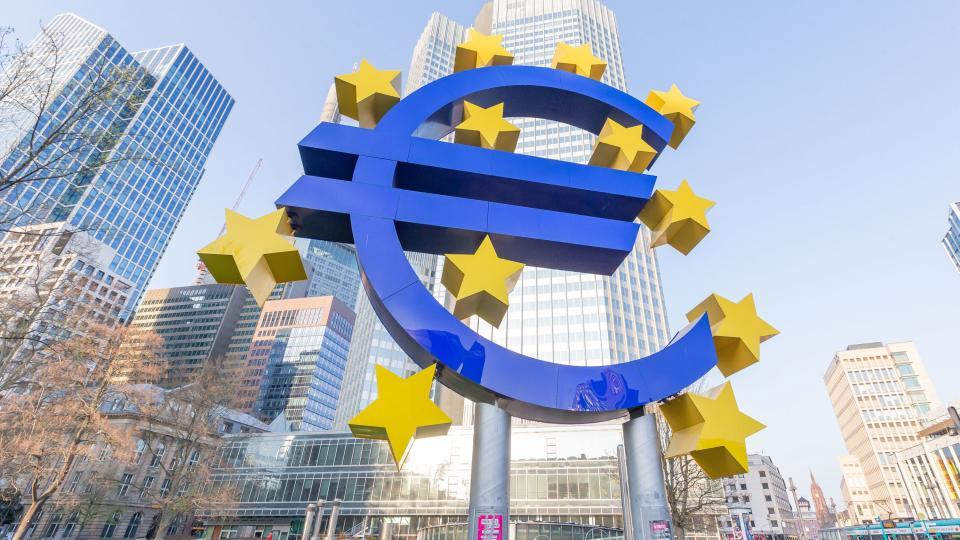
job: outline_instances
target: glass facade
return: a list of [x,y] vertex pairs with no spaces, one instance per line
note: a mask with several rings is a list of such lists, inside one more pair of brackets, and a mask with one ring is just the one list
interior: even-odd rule
[[[116,251],[107,268],[132,283],[134,288],[122,317],[129,315],[146,286],[202,176],[204,165],[235,101],[184,44],[129,53],[107,33],[73,14],[58,15],[47,28],[54,34],[62,34],[72,54],[69,72],[57,96],[47,108],[51,119],[69,114],[86,85],[93,84],[100,65],[128,68],[138,75],[112,106],[89,119],[89,133],[101,134],[100,142],[83,155],[71,155],[71,167],[85,171],[22,184],[10,192],[0,206],[0,220],[13,217],[19,225],[61,221],[90,231],[91,235]],[[27,142],[22,141],[0,161],[5,172],[20,163]],[[82,167],[90,158],[122,156],[93,171]]]
[[948,217],[949,228],[942,242],[948,254],[955,266],[958,272],[960,272],[960,202],[950,204],[950,211]]
[[357,310],[357,297],[360,290],[359,268],[356,259],[356,249],[351,245],[319,240],[309,240],[297,239],[296,243],[303,257],[304,261],[311,269],[311,273],[308,283],[307,296],[335,296],[352,310]]
[[161,353],[166,369],[161,384],[168,388],[190,383],[207,361],[224,356],[245,300],[250,296],[246,288],[233,285],[214,284],[151,290],[146,292],[130,324],[132,328],[153,332],[162,339]]
[[[482,335],[513,350],[548,361],[576,365],[601,365],[626,361],[658,351],[669,338],[657,261],[649,245],[649,232],[643,228],[633,251],[611,277],[578,274],[539,268],[526,267],[510,298],[510,310],[499,329],[473,317],[468,324]],[[595,53],[609,63],[603,82],[626,91],[617,25],[613,13],[597,0],[495,0],[482,11],[477,23],[480,30],[504,34],[504,46],[516,55],[515,64],[549,66],[556,42],[562,40],[574,45],[590,43]],[[348,420],[375,397],[373,366],[378,362],[404,375],[417,369],[399,349],[376,318],[365,298],[361,298],[357,309],[358,323],[348,369],[348,384],[357,386],[339,412],[337,426],[344,428]],[[456,46],[466,39],[466,27],[436,12],[430,18],[414,50],[407,79],[406,93],[452,72]],[[510,119],[522,129],[517,152],[583,163],[589,161],[595,136],[567,125],[536,119]],[[415,268],[441,302],[447,301],[445,292],[438,282],[443,258],[430,256],[410,256]],[[459,410],[447,411],[470,422],[473,407],[468,403]]]
[[266,422],[272,422],[282,413],[290,430],[331,430],[344,376],[348,348],[353,330],[354,314],[336,298],[328,296],[322,297],[268,301],[265,305],[255,332],[248,357],[248,365],[256,363],[265,365],[254,409],[255,416]]
[[[218,507],[216,516],[202,516],[205,523],[235,530],[239,536],[251,535],[238,530],[242,527],[286,530],[304,515],[306,505],[320,499],[342,499],[341,520],[336,530],[355,530],[367,516],[368,525],[376,529],[384,520],[397,524],[399,535],[411,535],[428,526],[465,522],[469,489],[472,436],[471,428],[454,427],[446,437],[417,439],[402,472],[397,472],[386,442],[356,439],[345,433],[297,433],[238,436],[226,439],[220,451],[221,466],[214,475],[214,489],[221,487],[239,495],[237,500]],[[582,523],[599,529],[622,527],[619,470],[615,447],[606,442],[620,430],[616,425],[586,426],[576,431],[540,426],[515,426],[512,439],[511,496],[511,518],[518,522]]]
[[949,418],[945,418],[924,431],[920,444],[897,453],[897,467],[902,477],[914,515],[922,519],[935,519],[960,518],[960,440],[955,427]]
[[[624,540],[623,530],[619,529],[564,523],[533,523],[511,523],[509,539],[517,540],[543,540],[547,539],[568,540]],[[450,524],[425,528],[418,532],[417,540],[461,540],[467,537],[468,531],[467,524]]]
[[[649,246],[649,233],[644,227],[633,251],[612,276],[599,276],[528,267],[510,296],[510,309],[503,324],[497,329],[476,318],[470,322],[481,334],[524,354],[559,363],[574,365],[599,365],[623,362],[656,352],[668,341],[668,330],[656,258]],[[515,55],[514,64],[549,66],[558,40],[573,45],[589,43],[595,55],[608,62],[602,82],[626,92],[619,36],[613,12],[597,0],[552,0],[536,1],[496,0],[492,3],[491,29],[494,34],[504,34],[503,46]],[[596,137],[585,131],[560,123],[537,119],[511,119],[522,130],[516,152],[587,164]]]

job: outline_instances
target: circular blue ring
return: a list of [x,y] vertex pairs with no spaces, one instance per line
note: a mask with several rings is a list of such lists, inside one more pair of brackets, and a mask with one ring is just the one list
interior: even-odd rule
[[[355,214],[349,216],[365,289],[380,320],[404,352],[423,368],[437,362],[439,380],[465,397],[482,402],[494,402],[513,415],[543,422],[588,423],[621,416],[628,410],[675,395],[707,373],[717,362],[707,318],[703,317],[686,327],[665,348],[649,356],[619,364],[596,366],[573,366],[544,361],[517,353],[480,336],[447,311],[423,285],[405,257],[393,219]],[[674,126],[665,118],[632,96],[589,78],[545,68],[525,66],[504,66],[470,70],[436,80],[403,99],[384,116],[375,130],[396,135],[439,138],[451,132],[465,100],[484,106],[505,102],[505,116],[543,118],[567,123],[598,134],[608,116],[625,125],[644,124],[645,140],[660,152]],[[357,182],[391,184],[395,176],[384,173],[398,162],[360,155],[352,179]]]

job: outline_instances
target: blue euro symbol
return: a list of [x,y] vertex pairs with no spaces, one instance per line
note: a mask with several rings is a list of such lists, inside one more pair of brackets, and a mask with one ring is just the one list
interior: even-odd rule
[[656,178],[651,176],[439,141],[462,119],[463,100],[485,107],[504,102],[505,116],[553,119],[598,135],[607,117],[627,126],[644,125],[644,139],[659,152],[669,139],[673,124],[636,98],[592,79],[546,68],[525,66],[501,66],[469,70],[438,79],[398,102],[372,130],[322,122],[298,144],[305,173],[275,204],[287,207],[296,236],[355,244],[365,290],[380,320],[405,353],[423,368],[436,362],[441,383],[472,400],[497,404],[515,416],[546,422],[587,423],[623,416],[625,411],[675,395],[709,371],[717,362],[708,321],[704,316],[680,331],[666,347],[649,356],[620,364],[587,366],[564,365],[525,356],[483,338],[449,313],[425,288],[403,252],[472,253],[489,234],[500,256],[533,266],[606,275],[612,274],[634,247],[640,227],[634,220],[651,195]]

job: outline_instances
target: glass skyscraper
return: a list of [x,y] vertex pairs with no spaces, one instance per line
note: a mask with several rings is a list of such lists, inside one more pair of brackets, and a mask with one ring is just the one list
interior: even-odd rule
[[[105,270],[113,272],[134,285],[120,319],[125,319],[140,298],[204,172],[204,165],[235,101],[190,50],[182,44],[129,53],[108,32],[75,15],[65,14],[55,17],[46,28],[46,35],[58,38],[58,75],[55,98],[45,107],[40,134],[74,111],[89,85],[103,84],[104,74],[116,68],[128,74],[106,106],[74,128],[99,141],[73,154],[61,148],[43,150],[62,153],[66,158],[57,166],[61,174],[43,176],[7,191],[0,203],[0,222],[26,226],[59,221],[89,231],[91,236],[115,251]],[[37,149],[37,140],[15,134],[0,142],[0,172],[8,174],[24,161],[24,156]],[[42,57],[45,40],[38,38],[31,46]],[[103,166],[91,169],[87,164],[96,159],[106,161]]]
[[253,414],[265,422],[274,422],[280,415],[284,416],[284,430],[328,430],[333,426],[334,415],[341,391],[348,349],[355,319],[354,313],[334,296],[272,300],[265,303],[253,336],[247,359],[250,367],[262,367],[258,396],[253,407]]
[[[643,227],[634,249],[613,276],[598,276],[531,267],[526,268],[510,297],[510,310],[498,329],[474,317],[468,323],[482,335],[513,350],[548,361],[574,365],[603,365],[626,361],[656,352],[668,341],[669,335],[657,262],[649,243],[649,232]],[[496,0],[483,6],[475,22],[478,31],[504,35],[503,46],[516,56],[513,64],[549,66],[558,40],[573,45],[589,43],[595,54],[608,63],[602,82],[626,91],[618,31],[614,13],[597,0]],[[380,363],[404,375],[417,369],[383,329],[365,298],[360,299],[354,344],[351,349],[346,384],[355,387],[338,409],[337,427],[344,427],[347,420],[375,397],[373,364]],[[414,50],[405,88],[408,94],[427,83],[452,73],[456,47],[466,39],[466,27],[436,12],[430,18]],[[542,119],[510,119],[522,130],[516,152],[587,164],[596,136],[571,126]],[[447,295],[438,282],[442,257],[418,255],[410,256],[415,268],[442,303]],[[472,406],[462,408],[467,423],[471,422]],[[454,395],[451,414],[460,416]]]
[[[360,291],[357,301],[357,318],[346,371],[342,396],[337,408],[335,428],[346,429],[348,421],[377,396],[374,373],[375,365],[379,364],[404,377],[419,371],[418,367],[405,355],[380,322],[364,292]],[[433,13],[417,43],[408,73],[404,92],[408,94],[425,84],[452,72],[456,45],[466,39],[466,28],[438,13]],[[418,253],[408,253],[407,258],[425,285],[436,294],[440,294],[438,264],[442,259],[435,255]]]
[[948,217],[949,228],[942,242],[949,256],[953,262],[958,272],[960,272],[960,202],[950,204],[950,211]]

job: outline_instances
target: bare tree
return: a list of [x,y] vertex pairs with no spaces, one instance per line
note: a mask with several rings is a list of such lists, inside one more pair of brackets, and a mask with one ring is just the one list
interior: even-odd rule
[[160,490],[148,492],[152,507],[158,510],[160,516],[156,526],[156,538],[163,538],[169,529],[175,535],[190,522],[197,511],[204,508],[215,508],[235,498],[229,489],[209,490],[216,457],[216,447],[225,418],[229,414],[227,406],[234,398],[235,388],[224,376],[225,372],[222,360],[214,359],[207,362],[188,385],[167,391],[165,399],[154,401],[152,406],[143,408],[145,423],[141,430],[141,436],[164,476]]
[[42,365],[34,376],[30,390],[7,396],[0,407],[0,471],[6,481],[20,487],[25,496],[24,513],[14,535],[14,540],[23,538],[30,524],[48,501],[62,487],[77,460],[91,459],[95,451],[98,459],[105,459],[112,455],[125,455],[131,451],[128,434],[116,429],[102,412],[108,399],[140,400],[138,385],[123,383],[132,371],[143,369],[143,355],[150,354],[150,349],[136,351],[121,346],[128,334],[125,328],[105,328],[82,335],[75,335],[58,346],[56,355]]
[[706,532],[709,527],[716,522],[715,516],[724,513],[724,493],[721,481],[710,479],[702,469],[688,456],[680,456],[665,460],[665,476],[667,496],[677,537],[682,540],[690,532]]
[[[0,202],[0,224],[0,233],[32,217],[63,219],[73,203],[102,168],[128,161],[146,159],[142,153],[118,147],[117,143],[147,95],[151,81],[150,75],[130,59],[117,61],[113,55],[94,51],[89,44],[72,44],[61,34],[45,27],[28,47],[16,42],[10,43],[11,29],[0,29]],[[47,182],[57,183],[61,194],[56,200],[43,196],[30,187]],[[53,184],[44,184],[45,188],[54,188]],[[44,189],[46,195],[54,189]]]
[[127,298],[118,292],[127,285],[117,278],[112,285],[110,293],[98,294],[92,292],[94,276],[86,276],[76,267],[92,258],[93,245],[86,233],[73,231],[61,223],[30,227],[27,235],[17,231],[10,232],[0,254],[0,402],[10,391],[25,391],[30,389],[44,364],[53,360],[59,354],[58,350],[71,336],[117,324],[121,307]]
[[[684,539],[688,533],[703,533],[716,526],[716,517],[726,513],[724,492],[722,482],[710,479],[699,465],[688,454],[671,458],[665,458],[663,462],[666,493],[677,538]],[[657,409],[656,414],[661,450],[665,455],[671,435],[671,431],[662,414]],[[686,390],[694,392],[702,392],[707,386],[706,380],[702,379]]]

